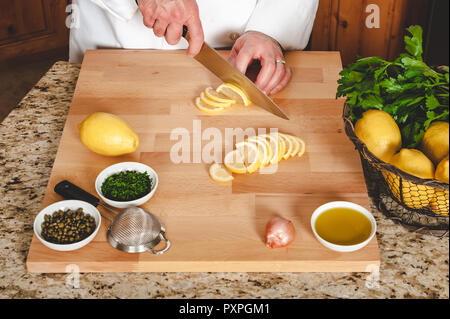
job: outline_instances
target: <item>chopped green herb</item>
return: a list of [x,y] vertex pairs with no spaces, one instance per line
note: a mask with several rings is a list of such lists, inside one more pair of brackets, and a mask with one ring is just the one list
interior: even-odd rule
[[110,176],[103,182],[101,189],[103,196],[111,200],[124,202],[125,201],[132,201],[140,198],[146,195],[151,191],[152,185],[152,181],[147,172],[142,173],[135,171],[123,171]]
[[348,66],[340,73],[341,77],[338,81],[339,85],[336,97],[346,96],[349,107],[351,120],[355,122],[362,117],[363,113],[370,109],[379,109],[389,113],[400,127],[402,135],[403,147],[414,148],[420,144],[425,132],[433,121],[449,121],[449,70],[447,66],[438,71],[431,68],[423,62],[422,31],[421,26],[412,26],[407,29],[411,36],[405,36],[406,53],[401,54],[395,61],[389,62],[377,57],[363,58]]

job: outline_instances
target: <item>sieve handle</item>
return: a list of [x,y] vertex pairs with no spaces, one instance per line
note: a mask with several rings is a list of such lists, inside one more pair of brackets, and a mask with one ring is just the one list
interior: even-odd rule
[[166,245],[164,249],[158,251],[152,250],[154,249],[148,249],[154,254],[159,255],[164,253],[170,248],[171,244],[171,243],[165,236],[165,232],[161,232],[159,235],[160,238],[166,242]]
[[100,200],[96,197],[75,185],[65,179],[54,187],[54,191],[66,199],[70,199],[79,200],[87,202],[96,207],[100,204]]

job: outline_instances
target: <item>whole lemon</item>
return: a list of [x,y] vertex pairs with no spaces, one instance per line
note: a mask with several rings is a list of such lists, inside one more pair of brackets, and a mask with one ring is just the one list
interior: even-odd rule
[[[434,189],[430,187],[422,185],[418,185],[414,183],[403,180],[402,181],[401,193],[400,190],[400,177],[389,172],[384,172],[383,174],[386,179],[391,190],[394,195],[395,196],[409,207],[415,209],[420,209],[429,206],[435,195]],[[413,149],[403,149],[391,158],[390,163],[399,169],[414,176],[425,179],[430,179],[434,178],[434,165],[421,151]]]
[[419,150],[413,149],[407,149],[402,149],[396,154],[391,158],[390,163],[399,169],[411,175],[421,178],[426,179],[430,179],[434,178],[435,169],[433,164],[428,157]]
[[449,154],[449,122],[436,121],[431,124],[427,131],[426,131],[421,144],[421,150],[432,160],[435,165],[438,165],[441,160]]
[[449,155],[447,155],[438,165],[436,169],[435,175],[435,179],[446,183],[449,184]]
[[116,115],[102,112],[98,112],[90,115],[84,121],[78,125],[81,140],[84,145],[92,151],[99,154],[107,156],[118,156],[134,152],[139,145],[139,139],[136,133],[132,130],[128,124]]
[[400,130],[394,119],[386,112],[379,110],[369,110],[364,113],[361,119],[356,122],[355,129],[355,133],[360,140],[364,142],[370,151],[381,160],[387,163],[393,155],[400,149],[402,143]]
[[[449,212],[449,191],[445,191],[441,189],[435,189],[435,199],[430,202],[430,206],[433,212],[440,215],[444,216],[448,216]],[[444,182],[448,184],[449,182],[449,156],[447,155],[438,165],[436,169],[435,175],[435,179]]]

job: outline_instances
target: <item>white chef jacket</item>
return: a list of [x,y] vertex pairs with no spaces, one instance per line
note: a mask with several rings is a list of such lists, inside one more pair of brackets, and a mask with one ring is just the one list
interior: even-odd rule
[[[214,47],[219,48],[231,47],[239,36],[249,30],[257,31],[267,34],[279,42],[285,50],[301,50],[305,48],[309,40],[318,6],[318,0],[197,0],[201,20],[205,36],[205,42]],[[186,49],[188,45],[184,38],[176,45],[169,45],[164,38],[159,38],[154,35],[153,30],[144,26],[142,15],[136,4],[135,0],[73,0],[71,19],[76,20],[72,25],[70,35],[70,62],[80,63],[86,50],[109,48],[142,49]]]

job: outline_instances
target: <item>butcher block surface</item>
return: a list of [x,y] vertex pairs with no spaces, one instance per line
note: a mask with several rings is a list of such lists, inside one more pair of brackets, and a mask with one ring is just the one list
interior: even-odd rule
[[[42,207],[63,199],[52,190],[56,184],[66,179],[95,195],[94,182],[96,177],[106,166],[125,161],[139,161],[152,167],[159,174],[159,185],[154,197],[143,206],[161,219],[165,225],[173,247],[164,255],[153,255],[149,253],[129,254],[113,249],[106,240],[107,221],[103,219],[101,228],[94,241],[77,251],[61,252],[50,250],[33,237],[27,260],[27,267],[30,272],[51,273],[72,271],[75,264],[81,272],[363,272],[378,269],[380,262],[377,240],[373,239],[365,248],[353,253],[339,253],[326,249],[315,239],[310,226],[310,218],[315,208],[327,202],[341,200],[354,202],[368,208],[369,203],[362,170],[357,153],[345,135],[341,117],[343,101],[334,99],[338,74],[342,68],[339,52],[290,52],[286,58],[293,71],[292,81],[286,89],[273,97],[275,101],[289,117],[290,121],[283,120],[255,106],[245,107],[238,104],[217,115],[208,115],[196,109],[193,100],[208,86],[217,87],[221,82],[200,64],[180,51],[99,50],[88,52],[85,57]],[[209,163],[197,162],[203,146],[209,143],[208,135],[202,140],[196,132],[205,132],[208,128],[219,129],[224,140],[226,129],[264,129],[276,128],[281,132],[297,135],[306,142],[307,150],[303,157],[280,162],[276,174],[235,175],[234,182],[223,184],[212,181],[208,173]],[[87,115],[99,111],[113,113],[126,120],[140,137],[140,146],[134,154],[118,157],[105,157],[91,152],[80,142],[77,126]],[[270,249],[264,245],[265,224],[276,215],[292,220],[296,229],[296,239],[288,248]],[[171,160],[170,152],[173,146],[180,141],[172,136],[176,128],[190,133],[191,160],[187,163],[174,164]]]

